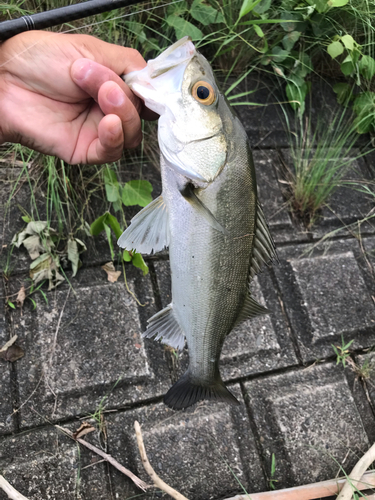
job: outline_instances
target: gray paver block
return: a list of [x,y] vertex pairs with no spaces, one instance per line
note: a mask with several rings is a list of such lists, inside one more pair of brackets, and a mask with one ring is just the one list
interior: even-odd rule
[[[13,429],[13,421],[11,416],[13,411],[12,405],[11,386],[11,363],[0,359],[0,434],[10,433]],[[10,339],[6,324],[4,300],[2,299],[0,309],[0,349]],[[4,290],[2,286],[0,286],[0,294],[4,295]]]
[[[42,423],[45,416],[53,421],[93,412],[103,398],[110,393],[107,402],[110,407],[126,406],[135,402],[159,396],[169,388],[168,376],[156,377],[150,365],[141,336],[142,329],[139,310],[136,302],[126,289],[124,282],[109,284],[101,268],[79,272],[81,283],[72,282],[76,287],[73,293],[66,287],[47,294],[48,305],[41,296],[36,296],[37,307],[35,311],[25,310],[22,317],[16,310],[14,320],[14,332],[18,334],[27,354],[17,363],[20,405],[28,399],[28,404],[21,408],[21,426],[30,426]],[[146,290],[139,298],[148,304],[149,315],[154,313],[152,291],[149,279],[139,278]],[[130,291],[135,291],[135,283],[128,277]],[[97,282],[91,282],[92,275],[98,275]],[[37,407],[39,415],[31,410]],[[90,278],[85,282],[86,274]]]
[[[327,255],[304,258],[289,258],[287,262],[283,261],[280,266],[274,268],[281,286],[282,294],[291,323],[300,346],[302,356],[305,361],[333,355],[332,343],[341,343],[341,335],[347,340],[356,339],[351,348],[360,348],[369,347],[375,343],[375,306],[352,251],[343,249]],[[301,248],[299,254],[303,253]]]
[[[98,457],[82,447],[78,453],[77,444],[72,440],[53,428],[45,428],[5,438],[0,443],[0,468],[1,472],[10,484],[30,500],[50,499],[57,500],[73,500],[79,498],[90,500],[95,499],[106,500],[110,497],[105,464],[101,463],[85,468],[85,467],[95,462]],[[4,492],[0,491],[0,500],[8,499]]]
[[273,478],[277,480],[277,488],[287,487],[321,481],[334,478],[340,472],[338,463],[343,465],[347,474],[370,445],[363,424],[342,370],[332,363],[254,380],[244,384],[248,394],[247,401],[253,415],[268,471],[271,471],[271,457],[274,452],[276,460],[276,472]]
[[[126,412],[109,415],[107,419],[108,442],[112,455],[149,484],[150,480],[144,471],[140,460],[134,434],[134,420],[138,420],[141,425],[144,442],[150,463],[165,482],[179,491],[191,500],[202,500],[214,498],[224,498],[242,489],[228,468],[228,464],[247,490],[253,492],[263,490],[265,486],[260,463],[239,386],[229,387],[242,402],[241,406],[233,407],[220,403],[203,403],[182,412],[176,412],[167,408],[162,403]],[[114,470],[113,475],[113,485],[116,497],[122,499],[127,497],[121,493],[129,481]]]
[[287,227],[292,229],[292,223],[278,182],[275,168],[280,163],[279,154],[276,150],[262,150],[264,151],[255,150],[253,153],[254,162],[256,173],[259,199],[262,205],[264,213],[272,231],[280,227]]
[[[244,322],[233,330],[225,341],[221,357],[220,370],[224,380],[230,380],[256,373],[264,372],[281,367],[297,364],[297,361],[284,316],[281,311],[275,290],[265,271],[260,278],[256,277],[251,286],[252,294],[256,300],[271,311],[271,315],[261,316]],[[171,290],[169,261],[159,261],[154,264],[163,306],[164,308],[171,300]],[[188,364],[188,355],[185,349],[180,358],[182,371],[186,369]],[[265,298],[259,280],[261,278],[263,287],[267,293],[267,301]]]

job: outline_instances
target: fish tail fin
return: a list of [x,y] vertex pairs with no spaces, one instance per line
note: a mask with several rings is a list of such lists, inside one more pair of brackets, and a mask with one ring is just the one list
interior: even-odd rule
[[214,400],[224,402],[231,404],[239,404],[238,400],[235,397],[225,386],[219,374],[211,384],[201,382],[197,379],[193,378],[189,370],[170,388],[164,398],[164,403],[169,407],[175,410],[178,410],[186,408],[202,400]]

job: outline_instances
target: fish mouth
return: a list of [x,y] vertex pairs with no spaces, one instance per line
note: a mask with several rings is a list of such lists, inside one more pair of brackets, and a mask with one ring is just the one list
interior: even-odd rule
[[133,91],[137,95],[145,101],[146,106],[159,114],[164,114],[168,100],[170,95],[181,91],[184,74],[187,66],[191,60],[196,54],[196,50],[190,37],[186,36],[168,48],[157,57],[148,61],[146,67],[141,70],[132,72],[122,76],[124,81]]

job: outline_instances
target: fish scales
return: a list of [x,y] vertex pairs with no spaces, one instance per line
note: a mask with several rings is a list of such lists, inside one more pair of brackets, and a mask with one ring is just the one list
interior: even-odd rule
[[173,409],[185,408],[202,399],[213,399],[234,403],[238,402],[222,382],[219,369],[220,355],[224,341],[235,325],[248,318],[269,312],[251,297],[249,283],[264,262],[271,262],[276,256],[274,245],[257,198],[256,178],[248,138],[241,124],[218,89],[211,69],[204,57],[197,52],[189,39],[185,38],[175,44],[157,58],[148,62],[148,66],[143,70],[127,75],[126,80],[135,93],[145,100],[146,105],[161,115],[159,122],[159,142],[161,150],[162,195],[139,213],[119,240],[119,246],[149,254],[169,246],[172,288],[172,303],[148,320],[150,325],[143,336],[157,339],[176,348],[183,348],[185,336],[189,352],[189,368],[183,376],[167,393],[164,402]]

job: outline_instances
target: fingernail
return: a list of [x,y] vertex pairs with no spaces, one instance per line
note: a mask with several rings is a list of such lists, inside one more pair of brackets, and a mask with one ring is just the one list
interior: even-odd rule
[[121,121],[117,121],[116,124],[111,127],[110,131],[112,135],[117,136],[122,135],[123,131],[122,129],[122,125]]
[[74,68],[74,78],[77,80],[83,81],[84,80],[88,77],[92,70],[92,66],[91,61],[83,61],[81,62],[76,64]]
[[107,98],[110,103],[115,106],[119,106],[123,104],[125,99],[123,98],[125,97],[124,93],[120,88],[116,87],[115,87],[107,94]]

